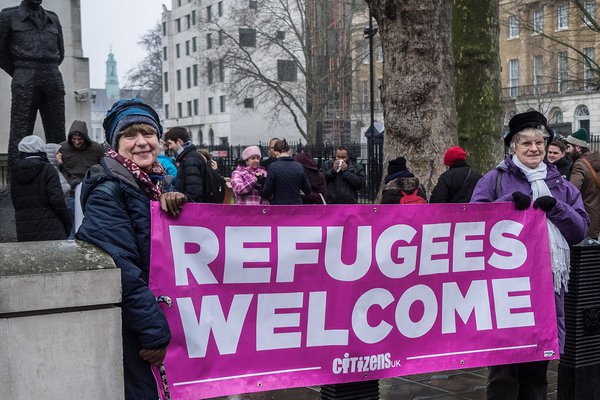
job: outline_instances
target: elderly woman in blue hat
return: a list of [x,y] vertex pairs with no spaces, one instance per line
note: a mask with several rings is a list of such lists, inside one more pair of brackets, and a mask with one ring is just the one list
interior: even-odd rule
[[118,101],[108,112],[104,122],[106,141],[111,145],[104,158],[89,169],[83,183],[81,199],[85,217],[75,237],[94,244],[109,253],[121,271],[122,283],[122,325],[125,389],[125,400],[158,399],[156,383],[151,372],[151,364],[160,365],[164,359],[171,336],[167,320],[156,303],[155,297],[148,287],[150,256],[150,200],[160,200],[162,209],[174,216],[178,215],[185,198],[183,194],[175,192],[165,192],[164,176],[166,172],[157,159],[162,131],[158,115],[152,108],[138,99]]
[[[561,354],[564,349],[565,332],[564,311],[564,295],[569,281],[570,255],[569,245],[578,244],[585,236],[589,222],[579,191],[569,182],[563,178],[555,166],[545,159],[547,145],[551,142],[554,135],[553,131],[548,127],[546,118],[536,110],[514,115],[509,124],[510,131],[504,140],[510,154],[493,170],[484,175],[479,181],[472,195],[471,202],[513,201],[517,210],[528,210],[533,201],[533,207],[543,210],[547,216],[548,233],[551,256],[551,269],[553,276],[559,348]],[[546,377],[548,365],[547,361],[534,362],[490,367],[486,392],[486,400],[546,399],[548,383]]]

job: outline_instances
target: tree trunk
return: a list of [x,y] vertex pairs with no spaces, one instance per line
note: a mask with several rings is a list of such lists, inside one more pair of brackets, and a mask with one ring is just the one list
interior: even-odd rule
[[377,21],[383,47],[384,57],[382,101],[384,106],[385,132],[384,153],[384,176],[387,171],[387,162],[401,155],[408,160],[408,167],[421,181],[428,193],[433,189],[439,175],[445,170],[442,159],[446,149],[457,142],[453,84],[453,62],[451,42],[451,25],[452,3],[444,0],[366,0],[372,14]]
[[496,166],[503,154],[502,132],[504,112],[502,108],[499,54],[499,5],[497,0],[454,0],[453,19],[453,46],[455,65],[455,78],[456,106],[458,118],[458,136],[459,142],[469,155],[468,161],[477,171],[486,172]]

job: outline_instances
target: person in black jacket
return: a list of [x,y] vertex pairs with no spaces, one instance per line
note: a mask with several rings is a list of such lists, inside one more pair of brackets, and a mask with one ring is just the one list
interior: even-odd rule
[[311,187],[305,175],[303,166],[292,158],[289,144],[284,139],[277,141],[274,145],[274,149],[278,155],[277,160],[269,165],[267,176],[261,194],[262,197],[267,200],[273,205],[299,205],[303,204],[301,193],[307,194],[311,192]]
[[560,140],[555,140],[548,146],[547,155],[548,161],[555,165],[559,171],[562,177],[569,181],[571,173],[573,162],[569,156],[566,152],[567,148],[565,143]]
[[475,187],[482,175],[470,167],[466,162],[466,152],[459,146],[453,146],[446,151],[444,155],[444,163],[448,169],[438,177],[438,181],[432,192],[430,199],[430,203],[468,203]]
[[184,194],[173,192],[164,193],[166,169],[157,161],[161,129],[159,117],[153,109],[137,99],[119,101],[111,107],[103,124],[107,142],[111,146],[100,162],[89,169],[83,181],[81,199],[85,217],[75,238],[94,244],[110,255],[121,272],[122,290],[122,334],[125,400],[145,400],[158,398],[157,385],[151,371],[151,365],[160,366],[165,357],[171,335],[167,320],[157,304],[154,295],[148,286],[150,275],[150,200],[160,200],[162,211],[169,211],[172,216],[177,216],[185,199]]
[[178,170],[176,184],[177,191],[185,194],[190,202],[204,202],[203,198],[205,189],[204,185],[206,162],[201,154],[197,152],[196,146],[191,143],[188,132],[184,127],[175,127],[167,131],[163,140],[176,154],[175,160],[178,165]]
[[336,150],[336,157],[335,161],[328,160],[323,165],[321,169],[326,178],[327,184],[327,204],[356,204],[358,201],[358,191],[364,188],[366,180],[364,169],[362,165],[357,163],[352,160],[348,149],[344,146],[339,146]]
[[57,170],[50,164],[44,149],[44,140],[35,135],[31,135],[23,138],[18,144],[19,158],[11,172],[11,197],[15,210],[17,237],[18,241],[63,240],[67,238],[73,224],[73,220],[64,197]]
[[388,162],[388,173],[384,180],[385,185],[382,194],[382,204],[400,204],[400,200],[404,197],[404,194],[410,195],[417,190],[416,194],[422,198],[425,203],[426,201],[426,193],[419,180],[412,172],[408,170],[406,163],[406,159],[402,156]]

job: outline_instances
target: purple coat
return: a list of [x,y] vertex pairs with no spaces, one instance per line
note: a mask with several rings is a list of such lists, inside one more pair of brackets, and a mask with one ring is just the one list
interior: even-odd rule
[[[557,201],[556,205],[551,211],[547,212],[547,217],[560,231],[571,246],[582,241],[585,237],[589,223],[589,218],[584,208],[581,194],[577,188],[568,181],[562,178],[557,168],[547,162],[547,176],[545,181],[553,196]],[[512,193],[517,190],[532,197],[532,189],[524,174],[520,170],[512,161],[512,156],[509,156],[499,164],[497,168],[485,174],[478,182],[471,198],[471,202],[512,201]],[[556,309],[560,353],[564,350],[565,327],[564,318],[564,290],[555,294]],[[496,191],[498,174],[501,174],[499,187]]]

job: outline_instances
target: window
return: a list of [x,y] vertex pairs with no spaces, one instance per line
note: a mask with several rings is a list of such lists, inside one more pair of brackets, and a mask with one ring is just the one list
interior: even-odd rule
[[[591,1],[587,0],[589,1],[585,1],[584,6],[585,11],[591,16],[594,21],[596,17],[595,13],[596,11],[596,6],[595,1]],[[591,21],[590,20],[584,12],[583,19],[584,23],[587,25],[591,25]]]
[[220,105],[220,112],[225,112],[226,110],[226,97],[223,95],[219,97]]
[[566,4],[561,4],[557,6],[557,30],[564,30],[568,29],[568,5]]
[[199,132],[199,142],[200,144],[204,144],[204,135],[202,129],[200,129]]
[[245,98],[244,101],[244,108],[254,108],[254,99],[252,98]]
[[517,16],[509,16],[508,19],[508,23],[509,27],[508,32],[508,37],[509,39],[514,38],[518,38],[519,36],[519,21]]
[[168,82],[168,72],[164,72],[163,75],[163,80],[164,92],[168,92],[168,87],[169,89]]
[[177,6],[180,7],[181,7],[181,0],[177,0]]
[[551,121],[555,124],[562,124],[564,121],[562,110],[558,109],[556,110],[555,110],[551,119]]
[[370,58],[369,49],[368,45],[364,44],[359,47],[359,48],[361,60],[361,63],[365,65],[368,65],[370,60],[368,59]]
[[585,84],[585,89],[589,90],[593,88],[594,74],[593,69],[595,65],[595,49],[592,47],[582,49],[584,53],[584,57],[583,64],[584,62],[583,71],[583,76]]
[[176,44],[176,58],[180,58],[180,44]]
[[383,62],[383,50],[382,46],[379,46],[377,49],[377,62]]
[[166,61],[167,61],[167,47],[163,47],[163,60]]
[[277,80],[285,82],[297,82],[297,66],[293,60],[277,60]]
[[239,31],[239,42],[241,46],[252,47],[256,47],[256,32],[254,29],[240,28]]
[[207,21],[212,21],[212,6],[207,6],[206,10],[207,16]]
[[166,22],[162,22],[162,32],[163,36],[166,36],[167,34],[167,27]]
[[575,112],[575,118],[577,122],[578,129],[583,128],[590,132],[590,113],[588,107],[584,105],[578,106]]
[[181,22],[180,18],[179,18],[175,20],[175,28],[177,33],[181,32]]
[[192,116],[192,101],[187,101],[187,116]]
[[543,32],[543,23],[544,15],[542,10],[535,10],[533,14],[533,28],[534,32],[538,32],[539,33]]
[[519,81],[519,63],[518,59],[510,59],[509,62],[509,93],[510,97],[518,97]]
[[277,31],[276,34],[276,39],[281,41],[285,40],[285,31]]
[[212,84],[213,82],[213,65],[212,61],[208,61],[207,66],[207,74],[208,84]]
[[195,64],[192,66],[193,70],[193,74],[192,72],[193,80],[193,86],[198,86],[198,66],[199,65]]
[[186,55],[190,55],[190,42],[188,39],[185,43],[186,51]]
[[224,65],[224,61],[225,60],[221,59],[219,61],[219,81],[222,82],[224,81],[225,69]]
[[177,103],[178,117],[179,118],[183,117],[182,116],[182,103]]
[[256,10],[257,8],[257,1],[255,0],[250,0],[249,3],[249,9],[253,9]]
[[188,30],[190,29],[191,25],[191,17],[189,14],[185,16],[185,29]]
[[208,100],[208,112],[209,114],[213,114],[214,112],[214,101],[213,97],[209,97]]
[[192,83],[191,68],[192,67],[187,67],[186,70],[186,82],[188,90],[190,88],[191,88]]
[[164,105],[165,114],[165,118],[168,119],[169,117],[169,105],[167,104]]
[[211,33],[208,33],[206,36],[206,43],[207,49],[211,49],[212,48],[212,44]]
[[192,10],[191,13],[191,21],[192,25],[196,25],[196,10]]
[[533,58],[533,76],[534,94],[539,95],[541,91],[542,78],[543,66],[543,56],[539,55],[535,55]]
[[221,1],[219,1],[217,5],[218,11],[218,15],[219,17],[223,16],[223,2]]
[[218,35],[218,42],[219,46],[223,45],[224,35],[224,34],[223,30],[219,30]]
[[[194,99],[193,102],[193,115],[198,115],[199,111],[199,101],[198,99]],[[200,143],[202,143],[201,140]]]
[[566,51],[561,51],[557,53],[558,55],[558,63],[557,76],[558,92],[565,92],[568,86],[567,73],[568,64],[567,53]]
[[192,39],[192,52],[196,52],[197,50],[197,39],[198,38],[194,37]]
[[364,80],[360,83],[362,83],[361,88],[362,86],[361,95],[361,110],[365,110],[369,108],[370,100],[370,94],[368,82],[367,80]]
[[212,146],[214,146],[215,142],[215,135],[213,130],[212,127],[209,131],[209,144]]
[[181,90],[181,70],[177,70],[176,72],[177,80],[177,89],[178,91]]

